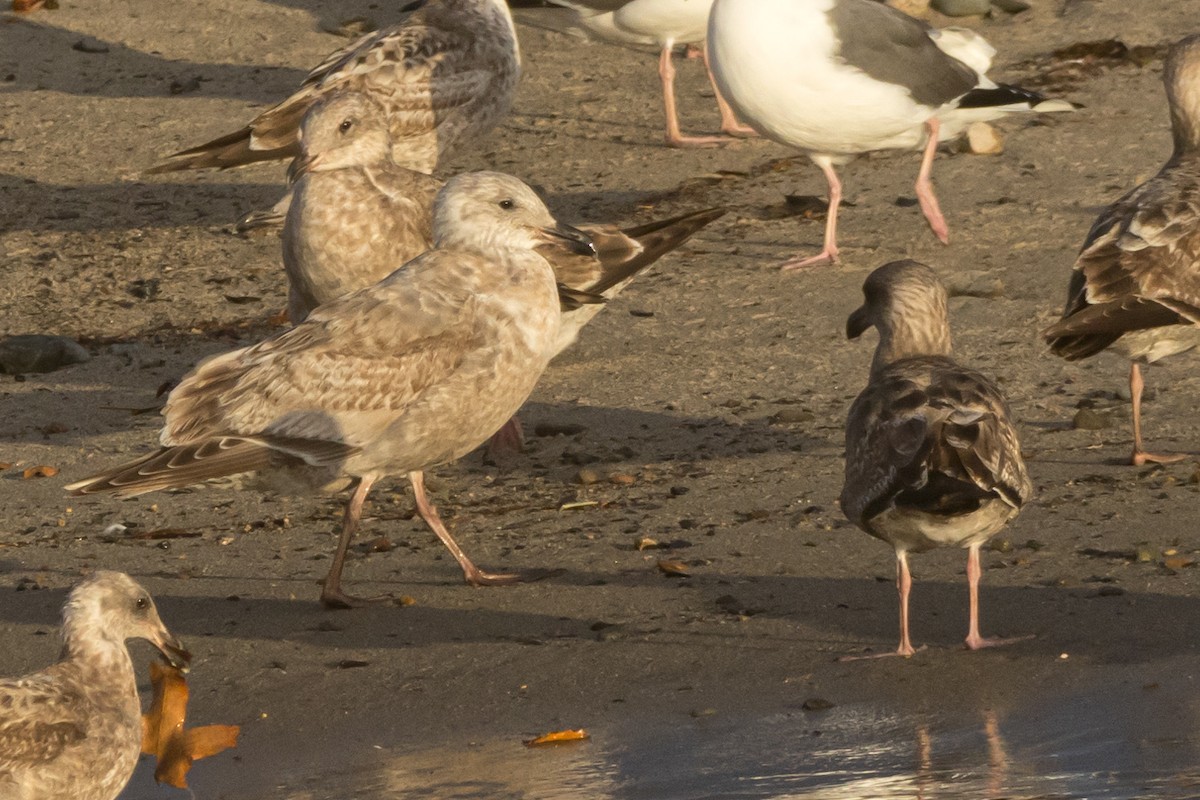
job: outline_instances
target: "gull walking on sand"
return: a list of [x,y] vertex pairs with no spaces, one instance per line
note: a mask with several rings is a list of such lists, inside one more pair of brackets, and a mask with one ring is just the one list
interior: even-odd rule
[[295,93],[257,116],[242,129],[174,155],[148,172],[159,173],[192,169],[229,168],[258,162],[293,158],[299,154],[298,129],[305,112],[317,100],[335,91],[354,90],[373,96],[385,109],[396,163],[430,174],[449,152],[488,133],[510,109],[520,74],[520,56],[513,20],[505,0],[420,0],[407,4],[405,17],[397,24],[363,36],[329,56],[311,72]]
[[980,35],[961,28],[938,30],[874,0],[715,0],[709,20],[708,45],[717,86],[739,116],[767,137],[805,152],[824,174],[829,188],[829,207],[822,251],[814,257],[789,259],[782,268],[791,270],[838,259],[837,216],[843,189],[834,167],[872,150],[925,148],[915,187],[920,208],[938,240],[948,243],[948,229],[929,178],[938,142],[956,137],[968,124],[1019,111],[1067,111],[1074,106],[1017,87],[993,83],[985,75],[995,51]]
[[1130,191],[1104,210],[1092,225],[1074,265],[1062,318],[1043,333],[1053,352],[1071,361],[1086,358],[1111,347],[1130,359],[1129,381],[1132,404],[1133,448],[1130,463],[1140,466],[1148,462],[1166,463],[1184,459],[1184,455],[1146,452],[1141,429],[1141,401],[1144,386],[1140,366],[1200,346],[1200,35],[1192,35],[1173,45],[1165,61],[1164,78],[1175,147],[1169,160],[1153,178]]
[[347,505],[338,546],[320,596],[326,607],[348,607],[366,602],[341,590],[342,565],[371,487],[384,476],[408,474],[419,513],[457,559],[467,582],[477,586],[513,583],[519,575],[487,573],[475,566],[456,543],[425,494],[423,470],[460,459],[499,429],[530,395],[551,356],[559,334],[561,297],[552,269],[537,249],[548,244],[582,253],[592,252],[593,245],[584,233],[556,221],[529,187],[512,177],[495,173],[470,173],[453,177],[439,193],[433,211],[434,247],[373,285],[320,306],[300,325],[256,345],[205,360],[171,394],[163,411],[166,421],[158,451],[66,487],[74,494],[106,492],[128,495],[186,486],[211,478],[257,471],[286,470],[306,474],[316,485],[341,475],[358,480]]
[[907,554],[944,546],[967,547],[970,611],[966,646],[973,650],[1017,640],[985,639],[979,633],[978,585],[982,572],[979,548],[1014,518],[1033,493],[1008,407],[997,386],[983,375],[953,361],[944,287],[932,269],[914,261],[897,261],[882,266],[870,274],[863,285],[865,303],[848,317],[847,336],[854,339],[873,326],[880,332],[867,386],[852,403],[846,425],[846,467],[840,504],[849,521],[895,548],[901,638],[896,652],[884,655],[910,656],[915,652],[909,635],[908,604],[911,582]]
[[[573,9],[580,27],[590,35],[602,40],[627,45],[653,45],[659,49],[659,75],[661,83],[666,123],[666,143],[672,147],[709,147],[727,143],[727,139],[715,136],[684,136],[681,132],[677,113],[674,84],[676,72],[672,60],[672,51],[677,43],[699,43],[705,40],[709,13],[714,0],[551,0],[555,4]],[[729,136],[742,137],[757,135],[755,131],[741,123],[718,89],[709,66],[707,46],[703,50],[704,61],[721,115],[721,131]]]
[[128,782],[142,750],[142,718],[135,671],[125,641],[141,637],[154,645],[168,662],[183,670],[192,657],[164,625],[148,592],[127,575],[118,572],[98,571],[73,588],[63,609],[62,650],[59,661],[47,668],[20,678],[0,679],[0,797],[15,800],[114,800]]

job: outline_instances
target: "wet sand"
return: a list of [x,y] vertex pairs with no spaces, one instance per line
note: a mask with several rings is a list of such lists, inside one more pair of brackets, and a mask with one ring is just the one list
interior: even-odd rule
[[[851,784],[862,764],[852,758],[883,741],[918,777],[922,736],[931,739],[933,769],[971,767],[987,792],[996,732],[1018,769],[1001,787],[1017,795],[1101,796],[1070,785],[1024,781],[1053,771],[1048,755],[1076,747],[1103,768],[1186,773],[1198,764],[1187,728],[1138,727],[1150,709],[1195,719],[1193,678],[1200,666],[1196,458],[1164,468],[1128,468],[1127,364],[1108,354],[1074,366],[1049,356],[1036,333],[1058,315],[1073,255],[1099,208],[1156,171],[1171,149],[1158,58],[1087,66],[1060,94],[1087,107],[1076,115],[1000,122],[1007,149],[999,157],[941,154],[933,172],[952,235],[948,248],[933,239],[913,203],[916,153],[861,158],[842,171],[850,206],[839,220],[843,265],[780,276],[776,263],[820,244],[822,221],[791,215],[783,197],[824,192],[819,171],[769,141],[740,141],[718,151],[665,150],[653,56],[521,25],[526,72],[513,116],[455,169],[500,168],[540,186],[564,219],[634,223],[719,204],[732,211],[624,293],[547,372],[524,416],[529,452],[493,467],[475,455],[430,477],[433,496],[467,552],[485,569],[562,569],[534,585],[474,591],[417,517],[402,481],[376,491],[346,575],[348,590],[411,597],[413,604],[330,614],[314,600],[333,549],[342,501],[208,487],[129,500],[66,498],[61,485],[151,446],[159,418],[126,410],[153,406],[155,389],[205,356],[261,339],[285,299],[276,238],[234,236],[233,219],[278,198],[283,166],[142,179],[157,157],[230,130],[298,84],[306,69],[342,42],[320,27],[361,14],[386,25],[391,8],[348,0],[335,11],[313,0],[164,3],[96,0],[0,21],[0,153],[2,333],[61,333],[84,341],[94,359],[54,373],[1,380],[0,487],[0,674],[17,675],[54,659],[56,618],[67,588],[88,568],[125,569],[148,585],[166,621],[193,649],[192,720],[245,726],[240,749],[196,765],[191,782],[200,797],[548,797],[601,797],[776,796]],[[1037,637],[1001,650],[967,654],[965,552],[914,557],[913,636],[928,648],[911,659],[837,663],[838,655],[895,647],[896,607],[891,550],[847,524],[838,510],[844,412],[865,381],[873,341],[845,342],[844,322],[870,269],[901,256],[931,263],[957,292],[951,308],[959,357],[1000,379],[1019,422],[1037,496],[985,557],[984,634]],[[1031,13],[977,24],[998,50],[994,78],[1035,80],[1053,49],[1105,38],[1158,47],[1192,30],[1193,5],[1039,1]],[[1152,448],[1200,450],[1195,360],[1185,355],[1149,370],[1145,426]],[[717,113],[698,62],[679,65],[684,130],[714,130]],[[524,750],[521,739],[567,726],[592,730],[591,742],[547,753]],[[784,775],[832,768],[832,783],[724,782],[720,778]],[[1121,719],[1130,719],[1125,762],[1103,747]],[[1097,409],[1105,428],[1074,430],[1071,420],[1081,407]],[[127,797],[177,796],[149,785],[144,766]],[[659,558],[685,561],[691,577],[668,577],[655,566]],[[23,467],[55,465],[57,477],[22,480]],[[682,779],[712,764],[712,785]],[[845,744],[832,757],[816,729]],[[814,697],[835,705],[823,713],[802,709]],[[191,538],[138,538],[172,528]],[[643,536],[668,547],[638,551]],[[580,485],[581,468],[602,480]]]

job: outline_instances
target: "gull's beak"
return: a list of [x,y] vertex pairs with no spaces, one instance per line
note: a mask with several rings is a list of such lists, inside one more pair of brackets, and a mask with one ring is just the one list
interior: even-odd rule
[[159,651],[166,662],[182,672],[186,672],[193,655],[183,647],[182,642],[161,626],[150,641]]
[[577,255],[595,258],[597,254],[594,242],[590,236],[578,229],[560,222],[553,227],[544,228],[540,229],[541,238],[547,243],[566,250]]
[[862,306],[857,309],[848,317],[846,325],[846,334],[848,339],[856,339],[872,326],[866,306]]
[[287,171],[287,180],[289,185],[298,181],[301,177],[314,171],[319,165],[321,161],[321,157],[319,153],[318,155],[301,155],[294,158]]

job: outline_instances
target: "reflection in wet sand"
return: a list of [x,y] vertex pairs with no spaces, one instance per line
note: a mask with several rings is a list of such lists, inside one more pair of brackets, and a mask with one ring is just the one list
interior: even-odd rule
[[[406,752],[379,750],[347,766],[334,745],[328,748],[330,763],[313,763],[283,779],[271,769],[272,757],[249,741],[240,754],[242,771],[210,772],[192,782],[200,796],[223,800],[415,800],[422,798],[441,800],[694,800],[698,798],[796,800],[956,800],[960,798],[1099,799],[1200,797],[1200,701],[1185,692],[1126,685],[1035,703],[1019,709],[987,710],[959,715],[896,713],[873,707],[849,705],[818,713],[796,711],[763,718],[701,718],[666,725],[639,719],[593,731],[591,741],[543,749],[525,749],[517,736],[459,747],[438,747]],[[173,800],[174,796],[136,779],[121,800]],[[275,775],[271,785],[248,786],[247,776]]]

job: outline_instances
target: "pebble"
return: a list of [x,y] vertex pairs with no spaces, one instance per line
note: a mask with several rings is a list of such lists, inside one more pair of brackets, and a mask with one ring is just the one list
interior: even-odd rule
[[976,122],[967,127],[966,136],[969,152],[979,155],[998,155],[1004,153],[1004,143],[1002,135],[992,126],[985,122]]
[[40,334],[10,336],[0,342],[0,373],[17,374],[50,372],[72,364],[88,362],[91,357],[90,353],[76,342],[66,337]]
[[603,479],[598,471],[588,468],[583,468],[577,472],[575,478],[576,482],[582,485],[590,485],[598,483]]
[[947,291],[950,297],[971,297],[993,299],[1003,297],[1005,292],[1005,285],[1002,279],[989,272],[978,270],[963,270],[948,274],[945,281]]
[[86,36],[81,38],[71,46],[73,49],[80,52],[94,54],[99,54],[108,53],[109,49],[108,45],[92,37]]

